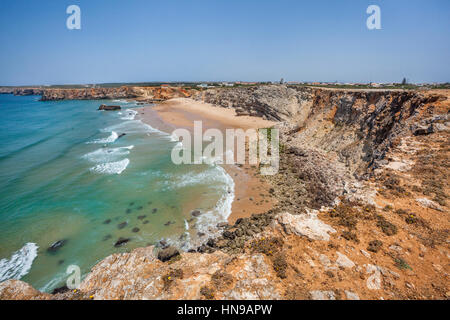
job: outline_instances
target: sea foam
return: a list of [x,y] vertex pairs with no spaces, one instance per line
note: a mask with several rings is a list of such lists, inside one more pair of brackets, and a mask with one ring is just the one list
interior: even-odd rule
[[21,249],[13,253],[10,259],[4,259],[0,260],[0,282],[10,279],[20,279],[27,274],[31,268],[32,264],[34,260],[37,256],[38,246],[34,243],[26,243]]
[[111,131],[111,135],[106,138],[98,139],[96,139],[92,141],[88,142],[88,144],[99,144],[112,143],[118,139],[118,133],[114,131]]
[[106,174],[121,174],[127,167],[130,161],[127,157],[126,159],[120,161],[103,163],[91,168],[90,170],[97,173]]
[[89,153],[85,154],[82,158],[86,159],[92,162],[102,163],[109,162],[117,160],[118,157],[123,156],[130,154],[130,150],[134,149],[134,145],[130,145],[130,146],[114,148],[101,148]]

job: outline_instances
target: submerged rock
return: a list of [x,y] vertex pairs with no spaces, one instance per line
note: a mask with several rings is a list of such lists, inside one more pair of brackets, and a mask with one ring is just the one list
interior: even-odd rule
[[59,250],[60,248],[66,244],[67,240],[63,239],[55,242],[46,250],[49,252],[55,252]]
[[126,227],[128,223],[127,222],[123,222],[118,225],[118,229],[122,229]]
[[123,246],[121,245],[125,244],[131,240],[128,238],[124,238],[120,237],[116,242],[114,245],[116,247]]
[[191,214],[193,217],[197,217],[202,214],[201,213],[199,210],[198,210],[193,210],[191,213]]
[[132,232],[136,233],[140,231],[140,229],[136,227],[132,229]]

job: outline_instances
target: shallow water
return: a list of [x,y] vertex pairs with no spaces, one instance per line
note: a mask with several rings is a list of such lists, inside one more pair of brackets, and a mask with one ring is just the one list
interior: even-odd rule
[[[209,165],[174,165],[170,159],[170,153],[175,144],[170,135],[159,131],[141,122],[133,109],[137,105],[123,101],[72,101],[40,102],[36,96],[18,97],[0,94],[0,282],[9,278],[19,278],[44,291],[49,291],[65,283],[67,266],[74,264],[79,266],[84,275],[100,260],[111,254],[155,243],[164,238],[188,248],[197,240],[197,232],[211,233],[215,224],[226,219],[230,212],[234,186],[232,180],[221,167]],[[122,110],[113,112],[97,111],[98,106],[103,103],[121,104]],[[66,240],[63,246],[54,252],[47,251],[48,247],[58,240]],[[113,246],[119,237],[130,238],[130,242],[118,249]],[[197,208],[206,213],[193,220],[190,211]],[[125,221],[127,226],[118,228]]]

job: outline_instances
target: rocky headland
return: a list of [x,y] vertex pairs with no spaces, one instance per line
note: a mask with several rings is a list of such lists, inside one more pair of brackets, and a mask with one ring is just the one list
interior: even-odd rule
[[[213,89],[189,93],[190,98],[235,110],[237,114],[259,116],[278,123],[274,126],[280,130],[280,169],[277,175],[259,177],[271,186],[268,191],[279,203],[267,212],[239,219],[233,224],[220,224],[221,232],[216,238],[211,238],[194,252],[179,252],[174,248],[161,246],[136,249],[131,252],[109,256],[97,264],[85,278],[77,291],[62,290],[54,294],[41,293],[22,281],[10,280],[0,284],[0,299],[446,299],[450,298],[449,277],[450,257],[448,233],[450,228],[449,185],[450,90],[415,91],[347,90],[278,85]],[[143,89],[139,95],[148,99],[168,96]],[[258,168],[245,168],[257,174]],[[54,97],[66,95],[54,92]]]
[[36,95],[41,96],[41,101],[70,100],[91,100],[114,99],[135,99],[139,101],[151,103],[167,100],[173,98],[183,98],[191,96],[193,90],[176,87],[143,87],[121,86],[123,87],[101,88],[76,88],[72,89],[66,88],[62,89],[58,88],[15,88],[11,87],[5,88],[0,88],[0,94],[13,94],[17,96]]

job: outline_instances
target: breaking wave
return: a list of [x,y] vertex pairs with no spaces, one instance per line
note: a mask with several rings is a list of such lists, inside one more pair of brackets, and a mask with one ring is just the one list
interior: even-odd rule
[[104,174],[120,174],[126,169],[129,164],[130,160],[127,158],[125,159],[120,161],[112,162],[102,163],[91,168],[90,170],[93,172]]
[[110,148],[101,148],[89,153],[86,154],[82,157],[92,162],[102,163],[117,160],[118,157],[123,156],[130,154],[130,149],[131,151],[134,147],[135,146],[131,145],[126,147]]
[[111,135],[106,138],[98,139],[96,139],[92,141],[88,142],[88,144],[100,144],[111,143],[117,140],[119,135],[118,134],[117,132],[113,131],[111,131]]
[[21,249],[13,253],[10,259],[4,259],[0,260],[0,282],[10,279],[15,279],[19,280],[28,273],[31,268],[33,262],[37,255],[38,246],[34,243],[26,243]]

